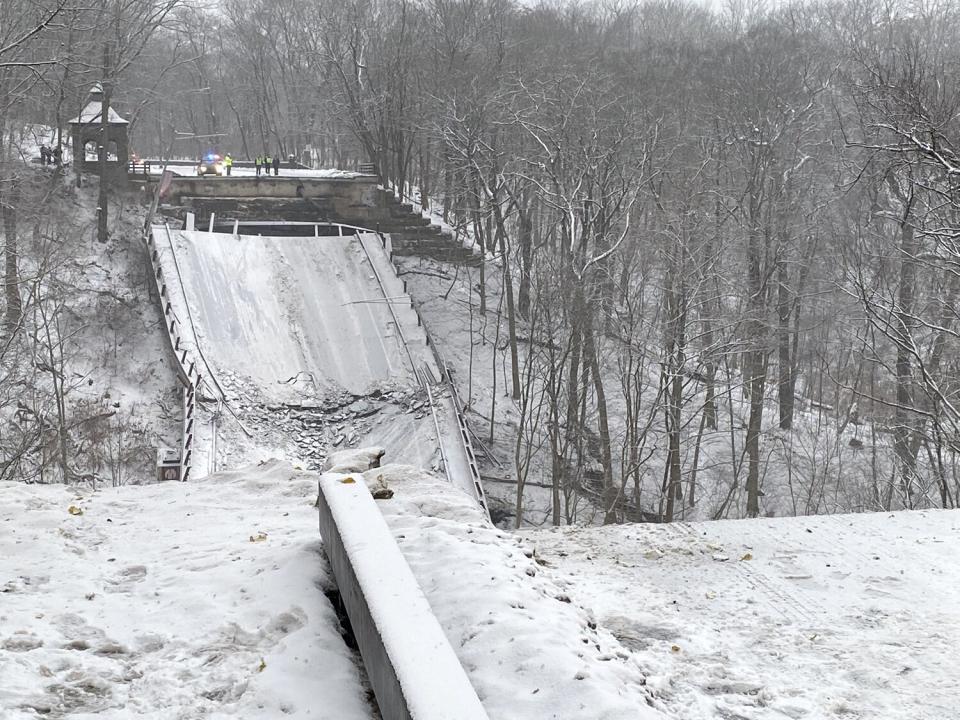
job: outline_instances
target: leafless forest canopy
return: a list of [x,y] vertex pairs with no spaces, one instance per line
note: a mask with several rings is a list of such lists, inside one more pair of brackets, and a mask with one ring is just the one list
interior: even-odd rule
[[[63,338],[41,337],[66,301],[36,272],[51,228],[33,234],[32,257],[18,257],[16,237],[39,225],[30,212],[45,185],[32,180],[15,148],[32,127],[62,127],[81,107],[92,83],[103,81],[132,128],[132,147],[142,156],[195,156],[212,147],[246,159],[267,151],[331,168],[375,163],[384,183],[441,214],[457,233],[481,243],[487,260],[474,273],[471,312],[497,323],[498,402],[511,408],[508,429],[488,430],[516,483],[516,516],[530,500],[523,484],[542,488],[545,521],[559,524],[583,517],[586,495],[605,521],[835,512],[957,505],[960,249],[960,161],[954,143],[960,136],[960,5],[953,2],[797,2],[771,8],[734,1],[715,13],[681,1],[518,4],[507,0],[230,0],[204,5],[182,0],[0,0],[0,189],[5,221],[4,363],[25,352],[15,338],[26,331],[47,354],[48,425],[66,429]],[[0,383],[6,424],[20,392],[8,375]],[[15,440],[23,447],[23,433],[2,434],[8,474]],[[54,442],[56,462],[68,469],[66,430]],[[474,406],[492,424],[497,408]]]

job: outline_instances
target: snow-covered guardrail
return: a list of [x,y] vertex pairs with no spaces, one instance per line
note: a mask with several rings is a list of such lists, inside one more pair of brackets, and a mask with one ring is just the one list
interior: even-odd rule
[[348,475],[326,474],[319,481],[319,523],[325,551],[328,557],[382,716],[386,720],[487,720],[488,716],[396,543],[363,478]]
[[[459,434],[470,473],[476,498],[489,518],[489,511],[482,482],[464,409],[444,356],[432,337],[426,322],[416,307],[412,306],[417,318],[418,323],[422,328],[427,340],[427,344],[442,375],[441,379],[449,389],[455,417],[458,425]],[[399,280],[399,271],[393,261],[391,249],[382,235],[383,247],[388,256],[395,277]],[[407,291],[406,282],[402,280],[404,292]]]
[[147,249],[152,271],[152,276],[165,320],[166,335],[175,361],[175,370],[183,388],[183,414],[180,455],[180,481],[187,481],[191,470],[195,430],[195,421],[197,393],[203,378],[195,360],[189,359],[182,326],[173,309],[169,285],[163,271],[153,228],[148,225],[144,233],[144,239]]
[[[415,315],[417,324],[421,328],[427,346],[441,375],[440,380],[448,387],[450,399],[449,404],[457,424],[459,449],[455,452],[461,459],[460,465],[465,466],[470,475],[468,491],[472,489],[474,497],[489,518],[489,511],[464,411],[443,356],[433,340],[425,322],[411,299],[410,307]],[[391,280],[402,288],[403,293],[407,293],[406,282],[400,279],[398,270],[393,261],[392,252],[388,236],[376,232],[393,277],[385,279],[378,270],[370,251],[364,243],[361,235],[361,244],[366,254],[385,298],[393,294],[387,291],[386,281]],[[430,389],[426,379],[417,372],[422,385],[427,389],[432,413],[438,434],[440,433],[437,403]],[[450,465],[453,461],[444,450],[442,441],[440,441],[440,449],[445,471],[450,481]],[[388,304],[403,343],[407,345],[397,313],[393,305]]]

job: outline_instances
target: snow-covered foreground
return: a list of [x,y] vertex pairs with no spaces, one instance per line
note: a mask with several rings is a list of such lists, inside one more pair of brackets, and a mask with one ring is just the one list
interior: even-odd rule
[[[377,504],[492,720],[816,719],[947,720],[956,716],[960,695],[954,676],[960,653],[960,597],[957,593],[960,513],[947,511],[532,531],[514,535],[492,527],[469,496],[434,475],[405,466],[387,466],[365,472],[368,484],[387,484],[394,496]],[[340,636],[337,617],[322,591],[331,586],[313,505],[317,476],[273,462],[191,483],[125,487],[92,493],[63,487],[3,483],[0,491],[0,717],[210,718],[369,718],[370,711],[356,662]]]
[[217,475],[198,483],[133,486],[83,493],[61,485],[0,484],[0,717],[4,720],[39,717],[102,718],[327,718],[338,720],[372,717],[355,661],[339,635],[336,614],[323,592],[332,585],[318,534],[315,509],[316,477],[277,463]]
[[946,720],[960,716],[960,688],[955,677],[960,655],[960,566],[960,511],[917,511],[908,512],[663,525],[639,525],[526,533],[541,557],[567,577],[563,585],[573,600],[595,608],[598,622],[618,636],[649,673],[648,684],[674,716],[688,720],[712,719],[851,718],[878,720]]

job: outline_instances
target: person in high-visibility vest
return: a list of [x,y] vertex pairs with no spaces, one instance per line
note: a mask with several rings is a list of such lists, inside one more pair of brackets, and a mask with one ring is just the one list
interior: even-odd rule
[[255,159],[256,176],[259,177],[261,173],[262,163],[262,156],[258,154]]
[[272,163],[272,156],[265,154],[263,161],[263,167],[265,175],[270,176],[270,170]]
[[233,162],[232,156],[228,153],[227,153],[224,159],[224,164],[226,171],[226,175],[229,176],[231,175],[232,166]]

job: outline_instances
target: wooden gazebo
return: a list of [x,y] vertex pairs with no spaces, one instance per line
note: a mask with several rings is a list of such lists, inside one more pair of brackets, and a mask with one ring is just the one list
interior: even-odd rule
[[89,100],[78,116],[69,121],[73,143],[73,160],[76,170],[85,172],[100,173],[99,159],[100,145],[103,144],[107,154],[107,167],[108,179],[123,181],[126,177],[129,149],[128,132],[129,122],[118,114],[113,107],[109,107],[107,118],[107,137],[102,140],[102,124],[103,90],[99,83],[91,88]]

